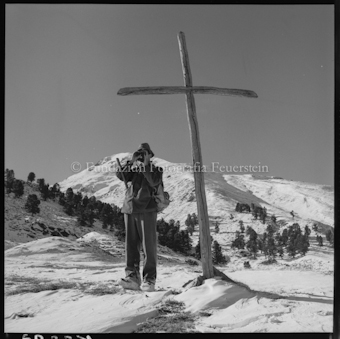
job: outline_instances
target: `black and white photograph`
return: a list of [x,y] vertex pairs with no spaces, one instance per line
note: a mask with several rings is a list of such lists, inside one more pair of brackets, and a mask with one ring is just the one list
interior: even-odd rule
[[335,98],[335,4],[166,4],[6,3],[5,8],[4,83],[4,331],[9,334],[20,333],[31,339],[95,339],[94,334],[129,333],[334,333],[335,210],[334,206],[335,144],[334,102]]

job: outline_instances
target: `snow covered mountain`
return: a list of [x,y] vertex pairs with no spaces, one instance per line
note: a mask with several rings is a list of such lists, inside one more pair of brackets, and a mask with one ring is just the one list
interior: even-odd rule
[[[208,170],[204,174],[209,217],[211,222],[215,220],[226,224],[230,223],[229,215],[233,213],[237,202],[265,206],[268,215],[275,214],[278,220],[292,220],[291,211],[295,211],[294,221],[310,224],[315,222],[334,227],[334,190],[333,186],[328,186],[249,174],[243,175],[227,174]],[[70,187],[76,192],[80,191],[83,195],[94,196],[104,202],[111,203],[121,207],[124,198],[125,190],[124,183],[117,178],[115,172],[117,167],[116,158],[122,163],[131,158],[133,153],[120,153],[105,158],[99,161],[92,167],[71,176],[59,183],[62,191]],[[172,163],[159,158],[154,158],[152,163],[163,168],[163,179],[166,191],[170,193],[172,202],[168,208],[157,217],[167,220],[172,218],[180,221],[183,225],[188,213],[197,213],[194,184],[194,174],[189,164],[181,163]],[[256,221],[253,223],[256,229]]]

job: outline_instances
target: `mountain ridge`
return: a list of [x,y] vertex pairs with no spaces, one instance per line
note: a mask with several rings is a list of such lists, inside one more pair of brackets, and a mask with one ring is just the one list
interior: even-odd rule
[[[235,210],[236,202],[265,206],[269,215],[274,214],[279,218],[291,220],[291,210],[297,213],[295,220],[310,223],[315,222],[330,226],[334,224],[333,219],[334,207],[334,188],[331,186],[283,179],[279,177],[254,174],[226,174],[222,172],[210,171],[207,165],[204,173],[205,185],[209,217],[211,222],[215,220],[222,222],[228,221],[230,216]],[[132,157],[132,153],[127,152],[110,155],[100,160],[93,166],[69,177],[59,183],[61,190],[65,191],[69,187],[86,195],[93,196],[107,203],[112,203],[121,207],[124,198],[125,190],[124,184],[115,175],[117,168],[116,157],[123,163]],[[163,178],[165,190],[169,192],[172,202],[163,214],[159,214],[159,218],[178,220],[184,222],[188,214],[197,213],[193,170],[188,163],[173,163],[155,156],[153,163],[163,169]]]

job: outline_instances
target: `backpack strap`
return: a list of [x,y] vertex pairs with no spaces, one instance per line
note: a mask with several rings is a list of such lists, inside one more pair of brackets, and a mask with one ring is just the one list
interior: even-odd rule
[[135,175],[134,176],[131,182],[130,187],[134,185],[136,181],[138,176],[138,172],[137,172],[133,174]]

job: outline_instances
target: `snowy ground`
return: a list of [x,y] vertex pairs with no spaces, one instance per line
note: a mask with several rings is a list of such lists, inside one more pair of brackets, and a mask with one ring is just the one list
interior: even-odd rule
[[[72,240],[60,237],[49,237],[18,245],[5,251],[5,332],[92,333],[103,333],[132,332],[137,328],[138,324],[157,314],[156,306],[163,300],[170,298],[184,302],[187,310],[198,315],[195,325],[198,332],[332,332],[333,314],[333,252],[325,247],[320,256],[320,250],[313,245],[311,250],[305,257],[292,260],[278,260],[277,264],[269,266],[261,265],[261,259],[250,261],[252,269],[242,268],[245,259],[230,251],[231,260],[229,264],[218,268],[235,281],[242,284],[228,283],[217,277],[205,280],[203,285],[187,289],[182,287],[185,283],[201,274],[200,266],[191,266],[185,263],[185,258],[163,247],[159,251],[157,291],[152,293],[146,293],[135,291],[124,292],[117,284],[124,271],[124,245],[111,236],[92,232],[77,240]],[[49,283],[59,284],[57,287],[45,287]],[[10,294],[16,290],[22,290],[20,294]],[[199,315],[201,311],[205,311],[205,316]],[[181,292],[173,295],[173,291]]]

